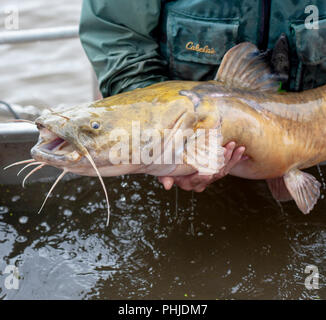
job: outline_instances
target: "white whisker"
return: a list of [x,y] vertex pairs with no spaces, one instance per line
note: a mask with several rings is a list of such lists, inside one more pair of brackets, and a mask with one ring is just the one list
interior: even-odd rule
[[28,173],[23,180],[22,185],[23,188],[25,188],[25,182],[29,176],[33,175],[32,174],[40,169],[46,165],[44,162],[43,164],[42,164],[39,166],[35,168]]
[[38,214],[41,212],[49,196],[50,195],[54,188],[61,179],[68,171],[65,168],[64,170],[59,176],[54,183],[46,196],[45,200],[44,200],[42,205],[38,212]]
[[9,165],[2,169],[5,170],[13,166],[27,163],[33,162],[37,161],[34,159],[27,159],[29,160],[20,161]]
[[34,162],[30,163],[23,167],[17,174],[17,176],[25,169],[30,166],[35,165],[41,164],[44,162]]
[[103,180],[95,164],[95,163],[92,158],[87,149],[86,150],[86,157],[90,162],[98,176],[103,188],[105,195],[108,209],[107,226],[109,225],[110,213],[110,208],[107,191]]

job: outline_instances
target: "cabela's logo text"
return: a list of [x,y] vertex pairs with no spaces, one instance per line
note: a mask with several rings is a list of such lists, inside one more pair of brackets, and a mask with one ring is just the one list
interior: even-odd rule
[[196,45],[191,41],[187,43],[185,47],[186,47],[187,50],[190,50],[203,53],[212,54],[216,54],[216,52],[214,48],[209,48],[208,45],[204,46],[205,47],[200,47],[199,43],[198,45],[197,43]]

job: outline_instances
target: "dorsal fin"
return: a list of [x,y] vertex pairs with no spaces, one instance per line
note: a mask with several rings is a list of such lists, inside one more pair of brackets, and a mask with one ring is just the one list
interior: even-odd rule
[[243,42],[230,49],[225,55],[214,80],[217,80],[223,82],[225,86],[235,88],[245,88],[253,90],[278,92],[279,86],[279,82],[276,76],[272,74],[271,68],[255,45],[249,42]]

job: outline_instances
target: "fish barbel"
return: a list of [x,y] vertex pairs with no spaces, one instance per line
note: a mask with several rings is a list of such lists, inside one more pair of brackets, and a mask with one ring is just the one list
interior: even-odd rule
[[[279,83],[272,73],[268,64],[262,59],[256,46],[250,43],[241,43],[227,52],[214,80],[205,82],[187,81],[169,81],[109,97],[84,106],[73,107],[61,112],[53,112],[40,116],[35,122],[40,132],[39,142],[31,151],[32,157],[39,164],[48,164],[62,169],[67,172],[90,176],[116,176],[124,174],[145,173],[157,176],[174,176],[187,175],[198,171],[204,174],[218,173],[224,164],[224,145],[230,141],[235,141],[237,145],[245,146],[247,159],[236,165],[231,171],[231,175],[249,179],[265,179],[275,199],[280,200],[294,200],[301,211],[307,213],[312,210],[320,195],[320,183],[311,175],[301,170],[315,165],[326,160],[326,86],[302,92],[279,92]],[[191,134],[182,139],[181,147],[174,144],[168,149],[167,145],[180,131],[190,130]],[[164,137],[163,142],[153,138],[143,137],[138,144],[134,144],[135,135],[144,134],[149,130],[156,130],[156,138]],[[172,160],[178,155],[182,162],[163,163],[155,160],[161,160],[165,151]],[[153,161],[145,163],[139,155],[146,151]],[[207,144],[208,136],[213,131],[214,144]],[[214,158],[213,166],[202,160],[211,156]],[[128,135],[129,139],[122,138],[122,132]],[[196,145],[196,156],[192,151]],[[137,134],[133,130],[138,127]],[[156,153],[152,153],[156,145]]]

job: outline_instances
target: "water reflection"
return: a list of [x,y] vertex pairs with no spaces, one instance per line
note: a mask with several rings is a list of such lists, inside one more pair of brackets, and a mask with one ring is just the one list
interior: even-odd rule
[[[8,264],[18,266],[21,278],[19,290],[7,290],[4,285],[5,274],[0,273],[0,297],[7,299],[172,299],[326,299],[326,274],[325,259],[326,230],[325,201],[321,200],[312,214],[305,216],[298,211],[294,203],[276,204],[263,181],[248,181],[230,177],[221,180],[202,194],[172,190],[166,193],[153,177],[138,176],[105,179],[112,207],[110,226],[106,227],[105,201],[101,187],[96,178],[81,178],[59,184],[40,215],[36,214],[50,184],[34,184],[26,188],[1,186],[0,205],[0,271]],[[305,275],[304,270],[309,263],[318,266],[320,274],[320,289],[308,291],[304,285]],[[312,173],[319,175],[317,169],[312,169]]]

